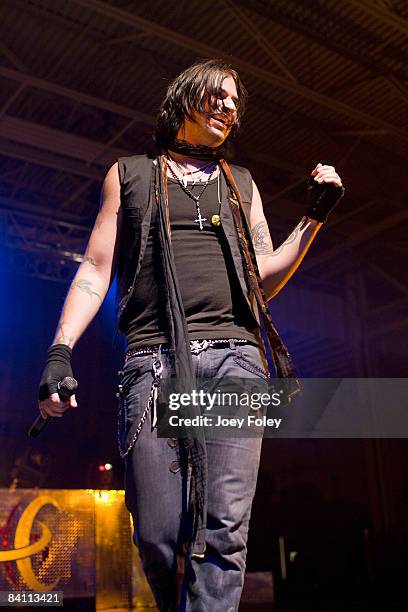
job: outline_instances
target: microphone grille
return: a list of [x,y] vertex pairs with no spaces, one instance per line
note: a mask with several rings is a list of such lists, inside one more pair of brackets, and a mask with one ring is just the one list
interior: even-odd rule
[[78,384],[76,380],[72,377],[65,377],[59,384],[59,391],[62,391],[64,394],[71,395],[75,392],[78,386]]

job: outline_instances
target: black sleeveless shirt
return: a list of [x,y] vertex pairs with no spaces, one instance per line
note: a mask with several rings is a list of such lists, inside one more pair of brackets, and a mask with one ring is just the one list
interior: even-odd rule
[[[178,280],[182,297],[190,339],[241,338],[257,344],[253,320],[248,317],[239,283],[226,239],[221,225],[217,227],[212,222],[213,215],[219,215],[218,178],[211,180],[200,199],[200,206],[204,229],[200,231],[199,224],[195,222],[197,211],[195,203],[182,189],[178,182],[169,178],[168,185],[172,245]],[[163,286],[158,244],[157,219],[157,206],[154,202],[147,245],[135,288],[123,327],[129,349],[140,346],[167,343],[165,301],[162,297]],[[199,194],[204,186],[200,183],[192,188],[193,194]]]

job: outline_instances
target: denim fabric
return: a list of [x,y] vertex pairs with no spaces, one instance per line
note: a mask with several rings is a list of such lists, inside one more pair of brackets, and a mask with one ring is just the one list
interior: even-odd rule
[[[186,568],[184,585],[180,596],[177,589],[177,554],[181,554],[186,532],[186,518],[188,482],[188,467],[182,455],[177,439],[158,438],[151,426],[151,415],[149,415],[136,443],[125,459],[125,476],[126,504],[133,517],[135,543],[138,547],[144,571],[161,612],[235,612],[238,608],[244,580],[248,527],[253,497],[255,492],[262,440],[258,438],[232,438],[207,440],[208,480],[208,506],[205,556],[201,559],[193,558]],[[147,402],[151,388],[153,355],[133,356],[124,366],[121,382],[122,388],[119,411],[119,444],[123,450],[133,435]],[[224,348],[209,348],[197,355],[192,356],[196,376],[203,378],[240,377],[245,378],[267,378],[258,348],[253,345],[232,344]],[[163,376],[170,375],[172,371],[169,356],[162,352]]]

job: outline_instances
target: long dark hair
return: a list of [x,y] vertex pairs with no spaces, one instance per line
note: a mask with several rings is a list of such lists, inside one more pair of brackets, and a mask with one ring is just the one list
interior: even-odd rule
[[228,143],[238,131],[242,117],[245,111],[247,99],[247,92],[237,72],[227,63],[223,60],[217,59],[212,59],[195,64],[184,71],[169,85],[158,115],[154,135],[154,140],[158,149],[167,149],[169,143],[175,139],[178,131],[186,119],[193,119],[193,111],[205,113],[206,102],[211,106],[212,95],[217,99],[220,95],[221,86],[224,78],[231,76],[235,82],[238,96],[237,111],[237,117],[227,138]]

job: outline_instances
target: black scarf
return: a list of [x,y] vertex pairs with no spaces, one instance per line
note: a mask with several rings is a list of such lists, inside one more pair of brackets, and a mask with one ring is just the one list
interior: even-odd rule
[[[159,218],[159,240],[163,267],[166,298],[166,312],[169,329],[170,351],[174,364],[176,383],[180,387],[179,392],[188,392],[196,387],[187,326],[180,288],[178,282],[171,242],[171,233],[168,203],[167,180],[167,159],[165,155],[161,155],[156,166],[155,192]],[[188,550],[189,555],[203,556],[205,551],[205,537],[207,506],[207,491],[208,471],[204,430],[200,427],[187,429],[185,437],[181,439],[185,459],[190,462],[192,470],[190,482],[190,493],[189,512],[191,519],[191,535]],[[190,406],[182,416],[193,418],[201,414],[199,407]]]

